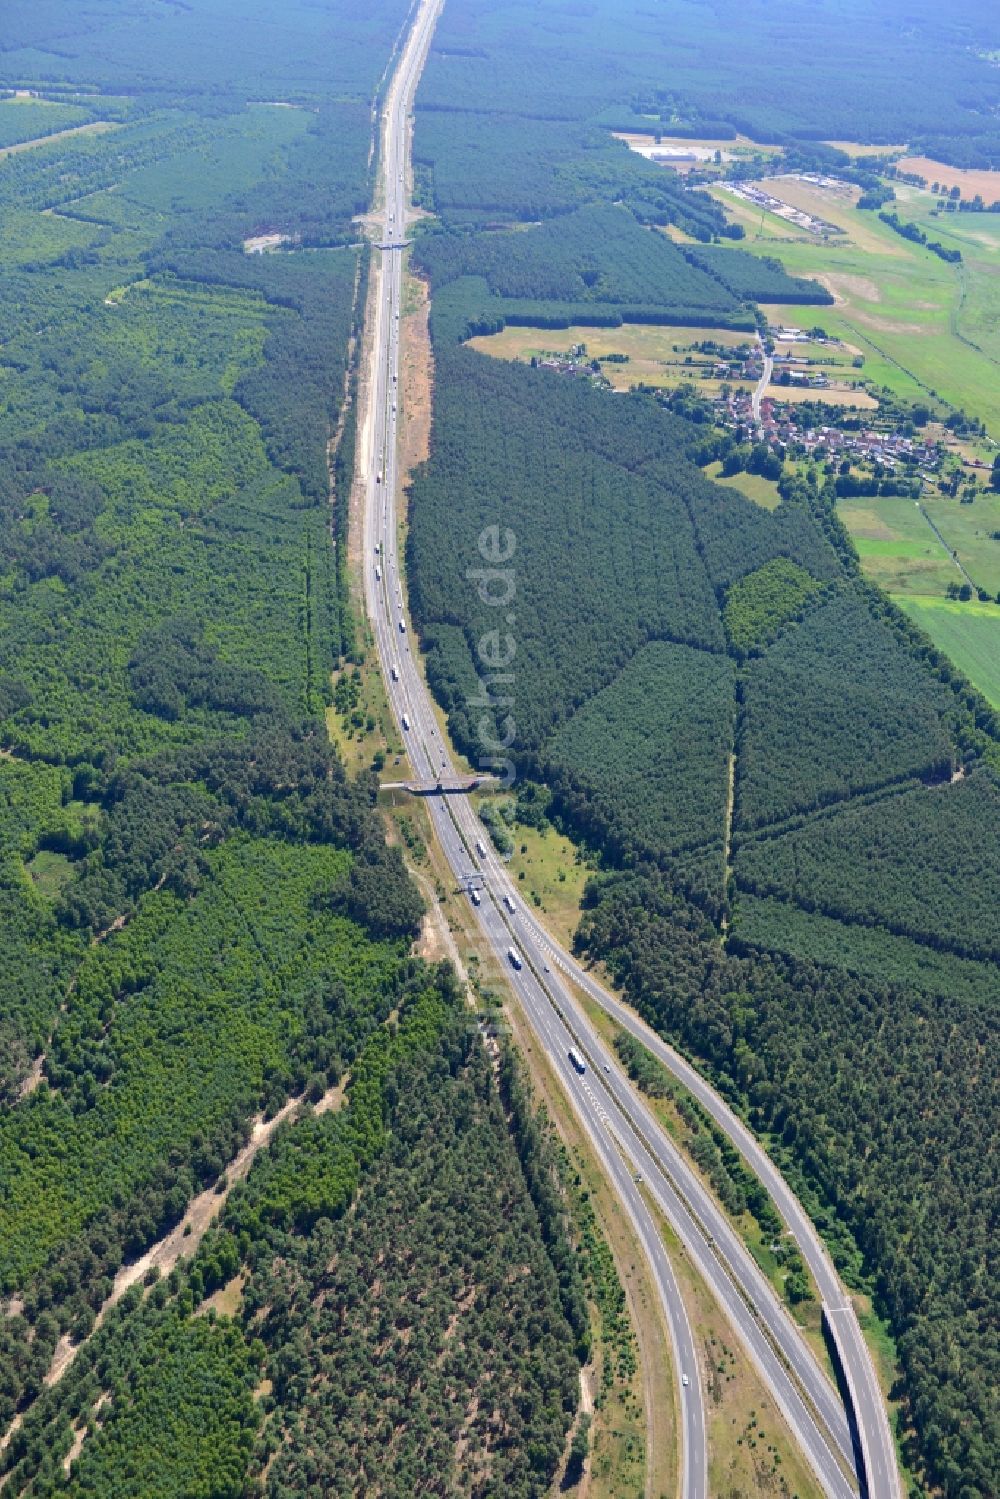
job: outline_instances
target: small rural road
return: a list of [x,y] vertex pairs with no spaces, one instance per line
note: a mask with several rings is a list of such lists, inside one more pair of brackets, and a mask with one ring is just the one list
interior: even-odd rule
[[757,340],[764,358],[763,372],[752,394],[752,415],[755,423],[759,423],[761,419],[761,403],[765,393],[772,380],[774,363],[772,354],[767,353],[763,340],[758,331]]

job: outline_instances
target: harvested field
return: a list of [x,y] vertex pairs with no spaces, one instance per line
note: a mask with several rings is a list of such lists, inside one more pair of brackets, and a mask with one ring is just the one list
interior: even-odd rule
[[929,188],[935,181],[949,192],[957,186],[963,199],[972,200],[978,193],[987,206],[1000,200],[1000,171],[980,170],[956,168],[924,156],[909,156],[897,163],[900,171],[917,174],[925,178]]

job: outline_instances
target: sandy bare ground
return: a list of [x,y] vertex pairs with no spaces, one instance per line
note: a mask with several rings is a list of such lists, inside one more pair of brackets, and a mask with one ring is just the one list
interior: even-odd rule
[[[233,1186],[246,1177],[257,1154],[269,1144],[280,1124],[302,1106],[305,1100],[300,1096],[289,1100],[270,1120],[258,1115],[253,1122],[250,1140],[230,1163],[226,1171],[223,1190],[208,1189],[192,1200],[182,1220],[161,1240],[136,1261],[123,1267],[115,1278],[112,1291],[95,1318],[94,1332],[101,1325],[108,1313],[127,1291],[154,1268],[163,1276],[168,1275],[182,1256],[190,1257],[220,1213]],[[50,1388],[56,1384],[73,1362],[83,1343],[75,1345],[63,1334],[57,1345],[43,1384]],[[328,1090],[314,1106],[314,1113],[321,1114],[339,1108],[344,1100],[350,1076],[346,1075],[338,1084]],[[69,1465],[81,1450],[88,1428],[74,1428],[74,1445],[64,1465],[68,1473]],[[0,1453],[4,1450],[22,1424],[24,1413],[19,1413],[0,1440]],[[19,1303],[11,1302],[8,1307],[9,1316],[20,1310]],[[4,1479],[0,1479],[0,1490],[4,1485]]]
[[45,1059],[44,1054],[36,1058],[20,1086],[18,1094],[18,1102],[30,1095],[39,1085],[42,1079]]
[[355,470],[349,506],[348,558],[355,604],[360,602],[364,510],[367,474],[366,465],[371,439],[372,402],[366,397],[373,375],[375,333],[374,310],[379,300],[375,290],[381,275],[381,256],[373,255],[369,275],[370,287],[358,354],[358,409],[364,414],[357,433]]
[[427,910],[415,948],[416,954],[429,963],[436,963],[446,959],[450,960],[460,980],[469,991],[469,976],[446,917],[437,898],[433,880],[408,863],[409,874],[417,883],[427,902]]
[[116,122],[94,121],[36,138],[0,149],[0,159],[77,135],[103,133],[120,128]]
[[862,275],[844,272],[819,274],[815,277],[832,295],[836,304],[842,305],[853,296],[872,303],[878,303],[882,300],[880,290],[874,280]]
[[406,283],[407,306],[413,308],[402,318],[401,370],[403,409],[401,464],[404,487],[417,466],[426,461],[429,455],[433,389],[433,361],[429,332],[430,299],[426,283],[410,275]]
[[[257,1154],[269,1144],[280,1124],[305,1103],[301,1096],[289,1100],[270,1120],[258,1115],[253,1121],[250,1140],[228,1165],[222,1190],[208,1189],[192,1200],[182,1220],[162,1239],[138,1259],[120,1269],[115,1278],[112,1291],[97,1315],[95,1329],[100,1326],[108,1313],[127,1291],[154,1268],[163,1276],[168,1275],[182,1256],[190,1257],[220,1213],[234,1184],[245,1179]],[[54,1386],[73,1361],[81,1345],[74,1345],[65,1334],[59,1341],[44,1382],[47,1387]],[[346,1083],[346,1079],[328,1091],[316,1106],[316,1112],[324,1112],[342,1103]],[[0,1444],[2,1450],[19,1421]]]

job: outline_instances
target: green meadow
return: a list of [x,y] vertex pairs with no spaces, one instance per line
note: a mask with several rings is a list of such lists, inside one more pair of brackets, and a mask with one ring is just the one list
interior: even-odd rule
[[1000,531],[1000,493],[978,492],[973,503],[964,505],[952,497],[938,496],[928,497],[920,503],[938,528],[946,543],[957,555],[975,585],[995,597],[1000,590],[1000,540],[995,538]]
[[916,596],[944,597],[950,583],[963,581],[961,571],[929,524],[921,507],[913,499],[900,497],[880,499],[866,498],[840,501],[838,512],[850,532],[867,574],[890,592]]
[[962,603],[946,599],[899,597],[897,601],[911,617],[960,668],[995,707],[1000,708],[1000,605],[974,602]]
[[[992,703],[1000,706],[1000,605],[994,601],[1000,586],[1000,543],[992,534],[1000,529],[1000,496],[981,492],[970,506],[942,496],[916,502],[902,498],[841,500],[837,510],[851,534],[866,574],[885,588]],[[975,584],[993,594],[992,602],[951,600],[946,596],[949,584],[966,581],[958,561]],[[945,542],[936,534],[927,517],[933,520]]]

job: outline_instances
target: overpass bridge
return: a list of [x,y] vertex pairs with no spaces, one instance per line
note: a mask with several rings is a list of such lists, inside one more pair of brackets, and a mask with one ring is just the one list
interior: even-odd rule
[[379,791],[392,791],[403,790],[414,796],[452,795],[467,794],[496,779],[493,775],[479,775],[472,777],[444,775],[436,779],[416,779],[396,781],[380,782]]

